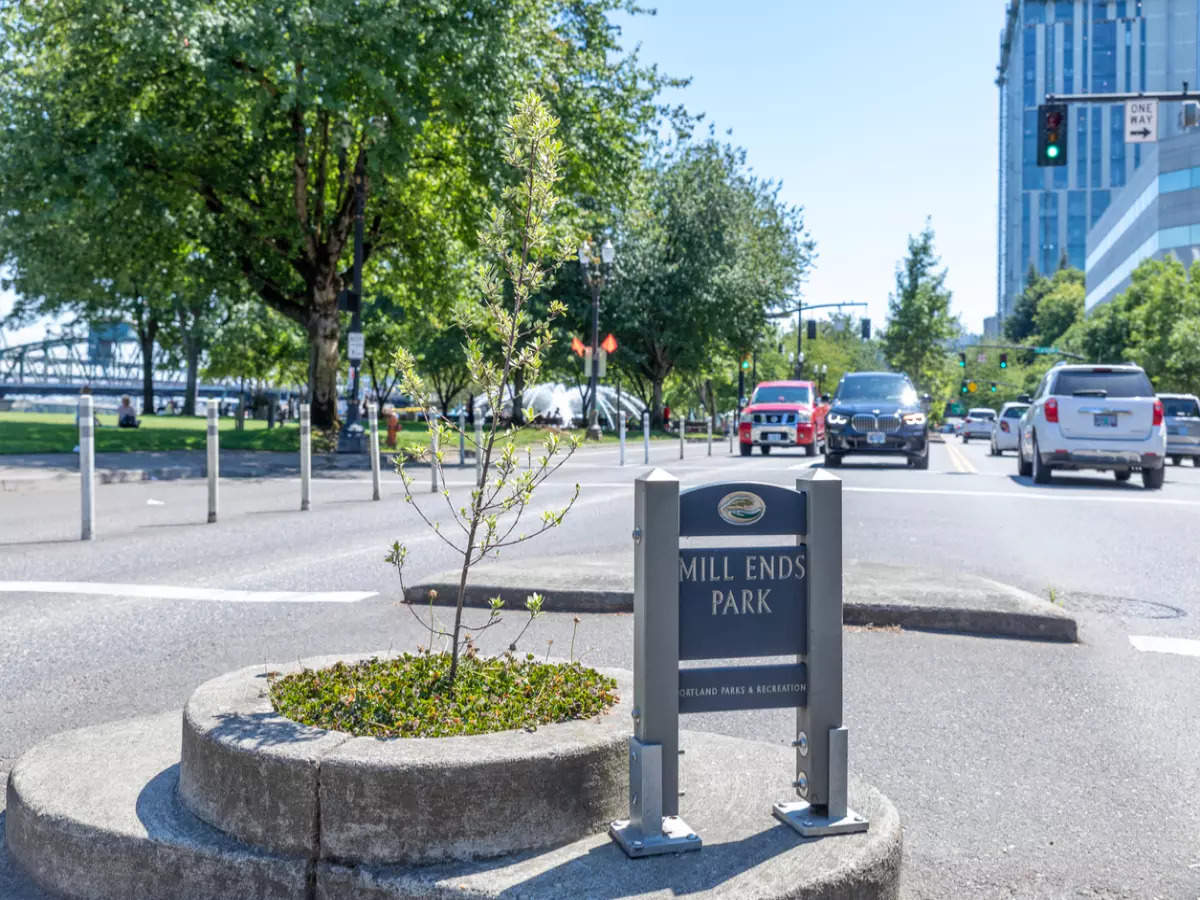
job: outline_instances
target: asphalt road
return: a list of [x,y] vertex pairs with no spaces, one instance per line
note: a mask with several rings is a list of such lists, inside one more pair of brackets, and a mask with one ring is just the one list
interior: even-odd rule
[[[1200,765],[1200,655],[1200,578],[1195,548],[1200,501],[1200,468],[1171,468],[1162,492],[1091,475],[1060,475],[1046,488],[1016,477],[1016,460],[956,441],[935,446],[929,472],[916,472],[875,457],[842,466],[846,557],[938,571],[966,569],[1052,597],[1079,616],[1082,641],[1076,646],[910,632],[851,630],[846,639],[846,722],[850,729],[851,766],[896,801],[906,827],[906,897],[1200,897]],[[295,479],[226,480],[219,523],[205,525],[206,486],[192,481],[108,485],[97,489],[98,539],[79,543],[79,500],[71,485],[0,495],[0,772],[37,740],[62,729],[181,706],[198,682],[238,666],[340,652],[415,646],[422,630],[407,608],[399,606],[400,580],[382,559],[393,539],[411,546],[410,578],[450,568],[452,553],[415,517],[393,475],[377,504],[362,473],[338,473],[314,482],[312,511],[299,513],[299,484]],[[632,517],[632,479],[645,470],[639,447],[619,469],[614,448],[583,450],[539,497],[538,506],[562,505],[578,481],[582,498],[560,529],[511,551],[512,557],[559,555],[565,568],[576,555],[627,548]],[[525,649],[580,657],[594,664],[632,665],[632,617],[557,615],[530,628]],[[654,447],[654,461],[690,484],[737,478],[785,483],[814,462],[799,453],[741,458],[717,443],[711,458],[694,442],[681,462],[675,445]],[[790,740],[791,717],[783,711],[693,716],[687,726],[776,741]],[[764,773],[764,807],[786,796],[790,773]],[[450,472],[452,499],[466,496],[471,469]],[[428,494],[428,470],[415,470],[419,501],[443,503]],[[483,647],[502,646],[512,635],[491,632]]]

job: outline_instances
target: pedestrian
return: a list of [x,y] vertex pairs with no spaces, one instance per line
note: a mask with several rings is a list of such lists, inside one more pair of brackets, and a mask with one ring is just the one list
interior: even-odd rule
[[669,430],[670,421],[670,417],[671,411],[669,405],[664,405],[663,410],[663,417],[664,429]]
[[117,410],[117,423],[119,428],[135,428],[139,427],[140,423],[137,418],[136,411],[131,402],[131,398],[128,394],[121,398],[121,404]]

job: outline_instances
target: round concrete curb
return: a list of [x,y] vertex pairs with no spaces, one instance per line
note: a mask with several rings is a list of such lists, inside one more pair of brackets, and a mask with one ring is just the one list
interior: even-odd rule
[[[626,670],[600,670],[618,681],[619,702],[605,714],[590,720],[561,723],[525,731],[436,739],[373,739],[303,726],[274,713],[267,695],[264,668],[256,665],[204,683],[189,699],[184,715],[179,797],[187,808],[204,821],[248,843],[283,853],[358,863],[411,865],[482,858],[557,845],[595,832],[627,811],[628,741],[631,730],[632,678]],[[327,656],[308,663],[312,669],[365,657]],[[277,670],[282,674],[301,668],[295,664]]]

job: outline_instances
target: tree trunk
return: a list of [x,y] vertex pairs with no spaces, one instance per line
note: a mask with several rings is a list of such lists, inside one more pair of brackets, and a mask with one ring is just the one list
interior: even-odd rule
[[198,375],[198,363],[200,352],[200,343],[194,334],[186,334],[184,339],[186,358],[186,390],[182,413],[186,416],[196,416],[196,399]]
[[325,295],[315,298],[315,306],[310,314],[307,327],[310,347],[310,365],[311,379],[309,389],[312,427],[327,430],[334,428],[337,422],[337,378],[340,367],[339,326],[335,294],[331,288]]
[[153,383],[154,365],[153,354],[158,328],[157,319],[152,316],[147,319],[144,326],[139,326],[137,330],[142,357],[143,402],[142,407],[142,415],[154,415],[154,387]]
[[662,428],[664,424],[663,413],[663,388],[664,378],[654,378],[652,381],[652,390],[651,421],[652,427]]
[[514,426],[522,426],[526,424],[525,419],[523,401],[523,395],[525,387],[525,380],[524,371],[518,368],[513,373],[513,404],[511,421]]

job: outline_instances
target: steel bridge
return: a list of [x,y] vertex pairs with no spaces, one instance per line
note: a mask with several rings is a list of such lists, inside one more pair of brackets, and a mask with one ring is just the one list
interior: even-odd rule
[[[124,339],[107,340],[94,334],[85,336],[67,334],[38,341],[0,348],[0,397],[16,395],[78,395],[83,387],[89,387],[94,395],[141,394],[143,389],[142,355],[139,341]],[[155,394],[183,394],[186,390],[186,373],[172,365],[166,353],[156,348],[153,364],[153,386]],[[221,382],[199,383],[197,389],[201,396],[224,396],[238,393],[237,384],[231,380]]]

